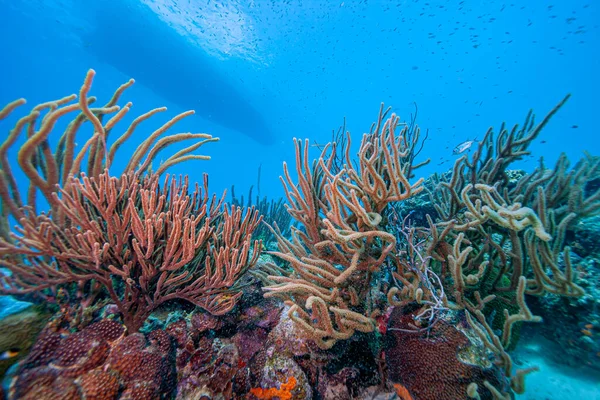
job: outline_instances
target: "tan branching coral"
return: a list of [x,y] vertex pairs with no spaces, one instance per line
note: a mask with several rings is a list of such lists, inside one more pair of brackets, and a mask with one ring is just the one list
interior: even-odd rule
[[[531,226],[540,240],[547,241],[553,239],[545,230],[542,222],[535,212],[535,211],[528,207],[524,207],[518,202],[508,206],[503,200],[494,187],[488,185],[480,184],[473,185],[469,184],[461,191],[461,197],[469,211],[464,214],[469,221],[466,225],[458,226],[453,227],[457,230],[463,230],[467,227],[471,229],[479,224],[483,224],[489,220],[504,228],[519,232]],[[478,191],[480,197],[476,201],[474,205],[469,195],[473,188]]]
[[[588,155],[569,171],[569,162],[563,154],[553,170],[546,169],[543,163],[531,174],[520,174],[518,181],[511,179],[507,170],[511,163],[528,154],[528,147],[552,117],[567,101],[568,95],[536,126],[533,115],[529,113],[522,127],[516,126],[509,131],[503,124],[497,137],[491,127],[470,158],[465,155],[456,161],[450,174],[437,179],[437,185],[429,190],[429,195],[437,211],[437,222],[429,218],[431,237],[427,253],[437,263],[434,267],[446,285],[451,284],[453,288],[448,299],[448,307],[466,309],[468,321],[485,344],[497,357],[507,376],[511,376],[512,390],[522,394],[524,375],[532,370],[520,371],[512,375],[512,362],[506,350],[512,343],[514,327],[521,322],[540,322],[541,318],[533,315],[526,304],[525,295],[542,295],[546,293],[575,297],[583,295],[583,289],[575,283],[569,248],[565,243],[567,229],[581,218],[596,214],[600,208],[600,190],[589,191],[586,187],[587,183],[600,177],[600,160]],[[496,328],[492,328],[485,318],[490,309],[503,311],[504,319],[495,318]],[[505,398],[508,394],[486,385],[496,398]],[[500,337],[494,333],[494,329],[502,329]]]
[[[388,203],[406,200],[423,190],[422,179],[410,184],[409,177],[416,166],[412,164],[415,146],[419,139],[408,140],[406,126],[399,130],[399,118],[394,114],[387,118],[388,111],[381,106],[378,120],[369,133],[364,135],[360,147],[357,166],[347,163],[339,172],[334,173],[332,166],[338,150],[335,143],[325,146],[319,159],[310,166],[308,159],[308,141],[302,146],[300,141],[295,140],[298,184],[294,183],[285,164],[282,180],[289,203],[288,212],[303,226],[303,230],[293,229],[291,240],[278,235],[279,251],[271,253],[290,264],[292,271],[282,276],[269,276],[268,280],[276,283],[265,288],[266,296],[281,296],[291,305],[290,316],[321,348],[331,348],[338,340],[349,339],[355,331],[368,332],[374,331],[375,323],[371,316],[375,311],[371,289],[371,281],[388,257],[396,252],[396,236],[385,231],[382,214]],[[341,150],[348,161],[351,142],[348,134],[346,146]]]
[[[564,242],[566,230],[581,218],[595,214],[600,208],[600,190],[590,193],[585,192],[585,184],[600,175],[600,161],[588,155],[573,170],[569,171],[567,157],[561,156],[553,170],[546,169],[543,164],[531,174],[522,176],[517,182],[510,182],[506,169],[511,163],[528,153],[527,149],[532,140],[536,138],[541,129],[566,101],[568,96],[536,126],[530,112],[523,127],[516,126],[509,132],[503,125],[497,139],[490,128],[470,160],[465,156],[457,160],[451,176],[439,182],[437,188],[429,193],[439,215],[435,231],[435,241],[430,248],[430,256],[445,263],[447,257],[443,249],[445,239],[454,240],[457,232],[463,232],[471,243],[484,243],[482,247],[475,247],[472,256],[482,261],[485,255],[490,265],[486,276],[490,293],[514,293],[517,289],[519,279],[523,274],[528,278],[526,293],[540,295],[547,292],[571,296],[579,296],[584,292],[572,281],[572,270]],[[560,257],[565,259],[564,267],[560,266]]]

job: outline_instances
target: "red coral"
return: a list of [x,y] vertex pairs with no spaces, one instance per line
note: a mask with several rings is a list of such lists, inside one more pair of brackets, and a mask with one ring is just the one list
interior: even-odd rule
[[127,383],[136,377],[138,369],[141,367],[143,361],[142,352],[146,344],[146,340],[144,336],[138,333],[127,337],[112,350],[109,360],[108,365],[111,370],[116,371]]
[[99,337],[110,343],[114,342],[121,338],[125,333],[125,329],[123,325],[115,321],[106,319],[89,325],[84,331],[89,332],[95,336]]
[[199,333],[201,333],[207,330],[216,329],[219,325],[219,320],[213,316],[209,314],[205,313],[195,313],[191,319],[191,324],[194,329]]
[[61,338],[60,334],[49,330],[46,330],[41,333],[36,342],[32,347],[29,354],[24,362],[24,366],[28,368],[33,368],[39,366],[45,365],[54,357],[54,353],[61,343]]
[[79,400],[78,389],[72,380],[61,376],[51,369],[47,367],[43,367],[28,371],[20,376],[18,381],[12,386],[8,397],[12,399],[29,400],[38,400],[42,399],[55,400]]
[[[386,360],[391,380],[402,385],[418,400],[452,400],[465,398],[468,384],[475,382],[483,388],[483,381],[487,380],[496,386],[502,381],[499,375],[499,370],[491,366],[487,368],[478,365],[468,364],[459,359],[459,351],[473,345],[464,333],[445,320],[440,320],[427,332],[405,332],[396,329],[411,330],[410,324],[416,324],[410,315],[403,315],[401,308],[397,307],[393,310],[390,318],[387,333],[390,337],[393,344],[386,352]],[[487,390],[480,392],[482,399],[491,399],[490,394]]]
[[106,341],[96,338],[88,332],[83,331],[71,335],[64,339],[54,354],[54,359],[50,365],[55,367],[61,371],[61,375],[71,377],[75,377],[85,372],[93,369],[103,364],[107,357],[110,351],[110,346]]
[[116,399],[119,391],[120,386],[118,376],[115,374],[110,372],[99,370],[93,370],[81,376],[77,381],[86,400],[107,400]]
[[126,353],[142,350],[146,345],[146,339],[144,335],[140,333],[135,333],[124,338],[119,342],[117,343],[111,356]]
[[[122,337],[125,331],[124,327],[115,321],[103,320],[87,327],[82,331],[70,335],[59,343],[61,344],[52,352],[53,362],[50,364],[61,370],[61,376],[76,377],[103,364],[107,358],[111,348],[110,344]],[[46,338],[42,341],[47,344],[49,339]]]
[[120,400],[159,400],[160,396],[155,387],[151,387],[147,386],[144,382],[136,382],[126,389],[120,398]]
[[166,332],[162,330],[156,330],[148,333],[148,340],[152,346],[158,349],[159,354],[167,354],[171,352],[173,348],[171,341],[171,336]]
[[174,361],[172,354],[171,337],[161,329],[148,334],[148,340],[140,333],[125,337],[123,326],[111,321],[102,321],[79,332],[70,335],[61,340],[59,336],[45,333],[34,347],[35,352],[16,377],[9,398],[14,399],[28,399],[103,400],[118,399],[142,400],[160,398],[160,394],[170,394],[175,386]]
[[165,330],[175,341],[178,347],[184,347],[188,341],[189,335],[187,323],[184,319],[179,320],[173,323],[169,324]]

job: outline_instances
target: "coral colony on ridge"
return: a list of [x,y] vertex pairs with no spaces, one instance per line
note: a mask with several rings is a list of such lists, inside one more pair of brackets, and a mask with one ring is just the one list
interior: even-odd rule
[[[551,169],[541,162],[531,173],[511,169],[568,99],[569,95],[538,122],[530,111],[522,125],[490,128],[471,154],[459,157],[450,172],[424,178],[418,168],[428,163],[423,137],[414,120],[406,123],[382,104],[370,131],[361,138],[341,130],[331,143],[324,145],[318,158],[309,159],[309,141],[295,140],[296,159],[282,168],[285,202],[231,200],[209,192],[207,176],[199,183],[167,174],[173,164],[211,159],[194,152],[219,139],[206,134],[165,133],[192,112],[181,113],[145,136],[122,171],[114,171],[115,154],[134,131],[146,130],[161,107],[137,117],[119,138],[111,135],[132,104],[118,105],[133,80],[119,87],[102,107],[90,93],[95,72],[90,69],[78,94],[38,105],[19,119],[0,147],[0,193],[2,214],[0,236],[1,292],[35,303],[18,322],[6,317],[0,330],[22,338],[12,342],[2,335],[3,398],[12,399],[420,399],[510,399],[526,391],[526,379],[537,367],[519,368],[509,353],[518,343],[524,324],[550,324],[559,307],[543,299],[584,298],[587,290],[597,290],[593,279],[577,279],[599,273],[587,269],[577,225],[600,212],[600,158],[587,154],[572,167],[563,155]],[[156,153],[182,140],[193,143],[157,165]],[[30,187],[22,191],[8,155],[17,151],[19,173],[27,177]],[[0,110],[0,121],[26,108],[22,98]],[[599,344],[590,343],[577,357],[584,360]],[[598,322],[586,325],[585,337],[595,337]],[[91,137],[80,136],[83,124],[94,128]],[[54,128],[57,121],[70,121],[63,133]],[[360,139],[358,154],[351,153],[351,143]]]

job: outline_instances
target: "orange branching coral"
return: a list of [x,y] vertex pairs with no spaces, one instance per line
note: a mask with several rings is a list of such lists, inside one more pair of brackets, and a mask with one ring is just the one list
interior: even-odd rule
[[292,397],[291,391],[294,389],[298,381],[293,376],[288,379],[286,383],[282,383],[279,389],[275,388],[270,388],[266,389],[260,388],[251,388],[250,393],[259,399],[268,400],[277,398],[280,400],[290,400]]
[[252,241],[252,232],[262,220],[253,208],[244,214],[240,208],[222,208],[222,199],[209,201],[206,176],[203,191],[198,185],[192,194],[188,194],[188,181],[167,177],[161,187],[158,175],[152,174],[140,180],[131,172],[119,178],[110,177],[106,172],[95,178],[72,179],[56,200],[58,217],[53,219],[46,215],[30,215],[22,220],[18,235],[13,235],[15,244],[0,240],[0,265],[11,271],[10,275],[0,275],[1,292],[19,294],[36,292],[62,284],[77,283],[86,290],[86,297],[94,296],[93,291],[103,288],[122,313],[125,324],[130,332],[136,332],[153,310],[167,301],[175,299],[186,300],[216,315],[221,315],[232,309],[242,293],[235,286],[241,276],[257,261],[261,246],[259,241]]
[[[95,71],[90,69],[87,73],[78,96],[74,94],[37,105],[26,115],[19,119],[0,145],[0,236],[10,241],[10,232],[7,219],[10,215],[18,221],[24,217],[24,206],[30,207],[34,213],[38,211],[40,193],[53,211],[58,206],[54,197],[60,187],[64,187],[68,182],[70,176],[77,176],[83,171],[90,177],[97,177],[112,165],[117,151],[146,121],[156,114],[166,111],[166,107],[159,107],[145,113],[134,119],[127,129],[120,128],[125,132],[108,147],[109,135],[132,108],[132,103],[128,102],[122,106],[116,105],[125,91],[134,84],[133,78],[117,88],[110,100],[103,105],[91,107],[98,99],[90,94]],[[195,142],[166,159],[156,170],[159,175],[174,164],[190,160],[209,160],[210,156],[190,154],[207,143],[220,140],[204,133],[186,133],[164,134],[180,121],[195,113],[191,110],[177,115],[151,133],[140,133],[146,138],[139,145],[131,157],[126,155],[121,156],[123,160],[129,159],[123,172],[134,172],[140,176],[152,171],[152,162],[160,151],[174,143],[190,140]],[[18,150],[17,163],[29,182],[27,193],[20,193],[13,167],[9,161],[9,152],[23,135],[25,140]],[[7,118],[26,103],[25,99],[17,99],[0,109],[0,121]],[[57,126],[64,124],[74,115],[63,132],[58,132]],[[90,137],[84,137],[90,124],[92,129]],[[51,149],[51,138],[58,144]],[[76,142],[85,143],[79,149]]]
[[[203,189],[198,185],[192,194],[187,179],[166,178],[163,185],[159,185],[159,176],[172,165],[194,159],[208,160],[209,156],[190,154],[206,143],[219,140],[207,134],[180,133],[163,135],[177,122],[194,113],[190,111],[180,114],[147,135],[129,158],[120,177],[110,176],[109,171],[117,151],[143,122],[167,108],[157,108],[140,116],[108,147],[109,135],[133,105],[127,102],[122,108],[116,104],[125,90],[133,84],[133,79],[119,87],[105,106],[89,108],[97,99],[89,94],[95,73],[92,69],[87,74],[78,96],[73,95],[37,106],[26,116],[18,120],[0,147],[0,265],[11,273],[0,272],[0,293],[20,294],[55,291],[57,285],[76,285],[81,298],[91,305],[98,295],[109,297],[122,313],[125,324],[131,333],[139,329],[150,313],[164,302],[175,299],[186,300],[216,315],[225,314],[235,305],[241,294],[235,283],[257,259],[261,248],[260,243],[252,240],[252,233],[261,220],[256,211],[223,207],[223,200],[208,196],[206,175]],[[28,193],[20,193],[7,153],[22,135],[25,140],[18,153],[18,165],[29,181]],[[159,152],[174,143],[192,139],[196,142],[177,152],[154,170],[152,164]],[[64,121],[70,113],[78,113],[58,138],[55,151],[50,148],[49,137],[58,121]],[[21,98],[0,109],[0,121],[26,103]],[[75,138],[85,125],[93,128],[91,136],[79,150]],[[37,194],[41,194],[50,208],[50,213],[39,213]],[[19,223],[14,234],[8,226],[11,216]]]

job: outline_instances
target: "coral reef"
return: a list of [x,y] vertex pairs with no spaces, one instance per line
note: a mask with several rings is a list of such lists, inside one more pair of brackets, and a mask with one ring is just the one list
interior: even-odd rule
[[[282,180],[290,205],[289,211],[302,228],[292,230],[292,239],[278,235],[278,251],[270,253],[290,266],[279,270],[267,264],[270,275],[262,276],[267,297],[281,297],[290,307],[289,316],[321,349],[330,349],[341,341],[353,338],[357,332],[393,334],[380,321],[388,305],[405,310],[413,309],[411,320],[402,330],[413,335],[432,334],[450,311],[464,312],[466,323],[484,348],[491,352],[502,372],[499,379],[484,379],[475,375],[457,390],[472,397],[509,398],[511,392],[523,393],[524,377],[535,369],[513,371],[513,362],[507,351],[518,338],[517,332],[522,322],[541,322],[542,318],[533,314],[526,302],[525,296],[555,295],[579,298],[585,293],[577,283],[566,232],[581,219],[595,215],[600,211],[600,190],[588,188],[599,177],[600,165],[597,158],[587,155],[571,171],[565,155],[560,157],[554,169],[548,170],[543,163],[531,174],[511,175],[507,170],[510,164],[528,154],[528,148],[551,118],[567,100],[567,95],[538,125],[530,112],[523,126],[508,130],[503,124],[497,136],[491,127],[470,158],[463,156],[457,160],[452,171],[425,184],[423,180],[410,181],[420,164],[414,164],[419,142],[419,130],[410,130],[406,123],[398,133],[399,118],[382,107],[378,119],[362,140],[355,164],[349,162],[336,171],[336,143],[325,146],[319,158],[311,164],[308,159],[307,143],[296,142],[296,168],[298,183],[293,182],[285,164]],[[415,221],[407,203],[423,190],[427,191],[435,211]],[[350,135],[342,152],[349,161]],[[397,382],[410,388],[410,382]],[[374,346],[374,355],[382,350]]]
[[[83,308],[95,305],[99,298],[108,296],[120,312],[129,332],[136,332],[152,312],[163,303],[177,299],[188,301],[218,315],[231,311],[242,294],[234,285],[248,268],[256,262],[261,249],[260,242],[252,240],[252,232],[262,221],[256,211],[224,206],[223,199],[209,198],[207,176],[202,189],[197,185],[192,195],[188,191],[188,178],[166,177],[161,186],[159,176],[169,167],[179,162],[206,157],[187,154],[214,138],[205,134],[176,134],[157,139],[163,132],[188,113],[181,114],[154,132],[139,145],[121,177],[110,176],[109,167],[118,148],[131,134],[139,123],[162,109],[156,109],[136,119],[122,136],[108,149],[107,135],[132,104],[120,109],[114,105],[125,88],[133,82],[121,86],[107,105],[99,109],[90,109],[88,95],[95,72],[89,71],[81,90],[78,104],[65,105],[73,96],[36,107],[32,113],[20,120],[0,149],[1,169],[0,191],[5,219],[10,215],[19,221],[18,233],[5,233],[0,241],[0,264],[11,273],[1,276],[1,292],[13,294],[56,293],[58,287],[75,286]],[[7,151],[24,128],[29,131],[29,138],[19,152],[19,164],[31,182],[27,207],[23,207],[7,158]],[[47,138],[57,119],[72,111],[82,112],[69,125],[53,155],[49,150]],[[151,162],[162,148],[185,139],[203,139],[167,159],[154,173],[151,169]],[[95,132],[75,158],[73,141],[77,130],[87,120],[93,125]],[[50,214],[36,213],[36,191],[41,192],[52,208]],[[49,110],[39,131],[34,132],[34,124],[42,108]],[[7,106],[0,114],[4,117],[24,101],[17,101]],[[88,157],[88,174],[81,171],[83,156]],[[112,113],[117,113],[103,126],[101,118]]]
[[158,330],[145,337],[139,333],[124,337],[125,330],[123,326],[113,321],[104,320],[93,324],[82,330],[64,337],[58,333],[47,330],[40,337],[27,358],[23,361],[22,366],[10,389],[9,398],[17,399],[52,398],[77,399],[149,399],[158,398],[173,391],[175,381],[170,338],[164,331]]
[[[387,113],[382,106],[378,121],[372,128],[370,134],[363,137],[356,168],[349,164],[335,175],[332,168],[337,152],[336,144],[325,146],[318,161],[310,168],[308,158],[308,140],[304,145],[304,152],[300,142],[296,140],[296,168],[299,184],[293,183],[285,163],[282,180],[290,205],[288,210],[294,219],[302,224],[303,230],[293,229],[291,241],[278,234],[279,251],[271,253],[289,263],[293,270],[290,276],[269,276],[273,283],[265,288],[267,297],[282,297],[291,305],[290,316],[298,324],[324,349],[331,348],[337,341],[350,338],[356,331],[371,332],[376,328],[371,314],[376,311],[371,303],[360,301],[371,291],[372,279],[395,249],[396,237],[384,230],[381,213],[389,203],[403,201],[423,190],[422,179],[412,184],[408,180],[418,165],[412,165],[414,149],[419,139],[418,134],[408,143],[404,130],[396,134],[399,118],[394,114],[384,122]],[[351,144],[348,134],[346,146],[340,152],[348,154]],[[355,311],[350,307],[360,307],[361,311]]]
[[[308,141],[295,140],[295,175],[285,162],[282,180],[287,202],[260,199],[260,170],[255,204],[234,198],[229,206],[224,196],[209,195],[207,175],[201,184],[163,174],[172,164],[209,157],[191,153],[206,143],[218,140],[207,134],[162,134],[191,112],[180,114],[149,134],[134,151],[121,172],[113,174],[115,153],[140,125],[164,108],[142,114],[109,146],[109,135],[133,106],[129,102],[122,108],[116,105],[133,80],[120,87],[106,106],[90,107],[97,100],[89,95],[95,72],[89,70],[78,97],[74,95],[40,105],[18,121],[0,148],[0,291],[37,303],[50,303],[53,316],[43,323],[35,317],[21,332],[26,337],[5,380],[8,399],[58,398],[67,399],[362,399],[509,399],[525,391],[525,377],[537,368],[516,369],[510,352],[519,341],[523,322],[536,323],[578,339],[580,350],[568,357],[583,357],[598,351],[594,341],[598,334],[597,294],[600,287],[592,223],[600,211],[600,159],[588,154],[572,167],[563,154],[551,170],[542,161],[532,173],[510,170],[570,96],[566,97],[537,124],[531,112],[522,126],[490,128],[480,143],[473,143],[473,154],[458,157],[451,171],[426,179],[415,176],[429,160],[418,161],[426,140],[416,123],[416,114],[407,124],[382,104],[377,119],[361,140],[356,157],[351,156],[352,136],[342,127],[311,162]],[[29,182],[27,193],[20,192],[8,153],[23,136],[16,163]],[[195,142],[166,159],[155,171],[151,165],[160,151],[187,138]],[[49,136],[69,113],[77,113],[51,150]],[[25,103],[19,99],[0,111],[1,121]],[[93,132],[79,149],[74,140],[88,127]],[[557,313],[575,309],[581,314],[561,318]],[[14,342],[4,343],[8,350],[16,349]],[[31,337],[42,330],[34,345]]]
[[[404,314],[396,307],[390,317],[388,329],[392,343],[385,354],[390,379],[395,382],[401,382],[408,392],[418,399],[426,400],[433,399],[445,400],[464,398],[468,386],[474,383],[483,389],[486,385],[501,386],[504,381],[502,371],[496,368],[489,360],[493,356],[476,337],[465,322],[464,317],[448,316],[440,321],[428,331],[417,334],[410,332],[410,325],[415,323],[409,314]],[[492,399],[492,393],[480,391],[480,399]]]

